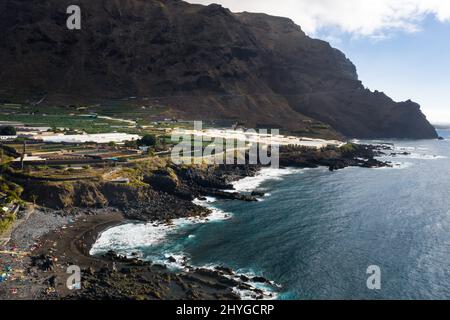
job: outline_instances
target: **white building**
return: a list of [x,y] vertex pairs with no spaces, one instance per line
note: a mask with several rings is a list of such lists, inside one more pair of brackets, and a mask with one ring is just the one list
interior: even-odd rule
[[105,143],[113,142],[117,143],[121,143],[127,141],[133,141],[142,138],[138,135],[123,133],[105,133],[103,134],[93,134],[71,135],[58,134],[50,135],[37,135],[32,138],[37,139],[47,142],[62,143],[62,142],[69,143],[84,143],[88,142]]
[[16,135],[11,135],[3,136],[5,135],[0,135],[0,139],[1,141],[14,140],[19,136]]

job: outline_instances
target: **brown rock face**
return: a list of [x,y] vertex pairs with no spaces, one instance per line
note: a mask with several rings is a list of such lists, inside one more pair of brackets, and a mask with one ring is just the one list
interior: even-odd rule
[[[311,135],[361,137],[436,138],[436,132],[420,111],[419,105],[411,102],[396,103],[383,94],[366,90],[358,79],[355,66],[340,52],[325,42],[307,37],[302,30],[289,19],[249,13],[236,14],[217,5],[203,6],[176,0],[3,0],[0,4],[0,62],[0,95],[31,98],[46,95],[48,104],[54,101],[69,103],[135,96],[144,97],[169,107],[174,114],[188,119],[224,119],[241,121],[250,127],[278,127],[300,134]],[[80,5],[82,12],[82,30],[70,32],[66,27],[66,8],[72,4]]]

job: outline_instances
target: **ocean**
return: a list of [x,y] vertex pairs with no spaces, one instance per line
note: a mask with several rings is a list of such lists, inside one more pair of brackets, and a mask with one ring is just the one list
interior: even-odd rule
[[[230,267],[241,273],[263,276],[279,284],[277,299],[450,299],[450,178],[450,131],[440,130],[439,134],[447,140],[422,140],[416,141],[400,140],[382,141],[394,144],[397,153],[406,152],[411,154],[384,158],[395,163],[394,168],[367,169],[361,168],[348,168],[332,173],[325,168],[311,169],[265,169],[256,177],[247,178],[234,184],[239,191],[261,190],[267,193],[259,202],[250,202],[210,199],[201,203],[214,209],[211,219],[179,219],[171,226],[132,223],[112,228],[104,232],[91,250],[94,255],[112,249],[128,254],[136,251],[145,259],[167,263],[167,257],[187,257],[191,266],[211,266],[220,265]],[[380,266],[381,287],[378,291],[367,288],[367,268],[373,265]],[[178,264],[168,265],[176,270]]]

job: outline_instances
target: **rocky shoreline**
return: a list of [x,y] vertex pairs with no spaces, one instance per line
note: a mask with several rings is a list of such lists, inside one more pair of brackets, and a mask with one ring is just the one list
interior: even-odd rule
[[[212,269],[191,267],[186,261],[178,261],[173,257],[168,258],[169,262],[177,262],[183,271],[175,273],[165,266],[142,261],[136,257],[124,258],[112,252],[103,257],[90,256],[89,251],[101,232],[126,220],[169,223],[171,219],[189,217],[207,217],[210,213],[209,209],[193,203],[193,199],[207,196],[246,201],[256,201],[259,193],[245,194],[231,191],[233,181],[257,174],[262,166],[231,165],[200,167],[186,167],[170,165],[166,168],[155,171],[143,178],[145,185],[134,190],[113,185],[89,184],[83,192],[95,205],[84,209],[70,207],[50,211],[59,222],[42,229],[40,233],[31,235],[32,219],[23,223],[21,227],[25,232],[19,228],[6,248],[1,249],[11,253],[2,260],[2,264],[14,266],[9,279],[0,284],[0,297],[8,299],[238,299],[242,297],[238,292],[246,292],[246,298],[259,299],[271,299],[275,295],[260,289],[257,284],[271,285],[275,291],[277,287],[267,279],[238,274],[223,265]],[[308,168],[327,166],[331,172],[348,166],[371,167],[390,166],[374,158],[382,153],[382,147],[351,145],[345,148],[315,151],[296,148],[285,148],[280,150],[280,164],[287,167]],[[82,271],[82,290],[71,291],[66,287],[67,267],[71,265],[79,265]],[[108,205],[98,209],[98,203],[104,198]],[[20,242],[20,232],[23,238],[30,237],[33,241]],[[75,203],[65,195],[68,204]],[[41,218],[51,213],[41,214]]]

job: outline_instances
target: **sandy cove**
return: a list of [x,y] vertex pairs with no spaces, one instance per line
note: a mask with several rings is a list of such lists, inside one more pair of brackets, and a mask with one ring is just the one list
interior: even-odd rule
[[[135,259],[125,259],[116,256],[96,257],[89,255],[89,250],[101,232],[110,227],[123,223],[124,219],[121,213],[115,212],[95,215],[83,215],[77,218],[71,223],[48,233],[37,241],[37,245],[26,256],[8,255],[2,255],[2,263],[10,263],[14,265],[14,274],[21,269],[19,276],[13,276],[7,281],[0,284],[0,295],[2,299],[46,300],[61,299],[136,299],[140,300],[151,299],[239,299],[238,295],[233,292],[232,288],[239,286],[243,289],[247,288],[244,283],[238,283],[224,275],[233,271],[227,269],[219,270],[208,270],[200,268],[194,268],[189,272],[174,273],[161,265],[155,265]],[[78,265],[82,271],[82,290],[71,290],[67,288],[66,282],[69,276],[66,269],[71,265]]]

